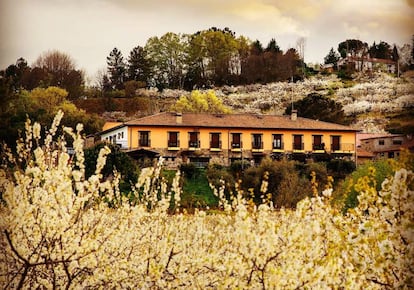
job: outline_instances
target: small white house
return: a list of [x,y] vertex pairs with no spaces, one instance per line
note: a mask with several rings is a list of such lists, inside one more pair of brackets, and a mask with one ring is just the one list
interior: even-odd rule
[[103,141],[118,145],[121,149],[127,149],[128,147],[127,132],[127,126],[126,126],[122,124],[116,127],[107,130],[102,132],[100,135],[101,135],[101,141]]

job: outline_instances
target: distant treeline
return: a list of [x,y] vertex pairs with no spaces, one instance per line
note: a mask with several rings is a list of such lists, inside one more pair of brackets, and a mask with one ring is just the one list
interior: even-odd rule
[[[135,46],[126,57],[115,46],[106,58],[107,68],[98,72],[94,85],[94,96],[122,96],[131,97],[138,88],[179,89],[191,90],[226,85],[245,85],[255,83],[267,84],[271,82],[301,79],[313,71],[304,64],[305,44],[304,39],[299,39],[295,48],[290,48],[285,51],[281,50],[275,39],[271,39],[265,47],[259,40],[253,41],[243,36],[238,36],[228,28],[220,29],[214,27],[191,34],[180,34],[169,32],[159,37],[150,37],[144,46]],[[70,55],[54,50],[43,53],[30,67],[24,58],[19,58],[16,63],[0,71],[0,95],[9,95],[21,89],[31,90],[38,87],[56,86],[67,90],[69,100],[74,100],[89,94],[85,89],[85,77],[82,71],[77,69]],[[365,42],[354,39],[348,39],[338,44],[337,50],[331,49],[324,60],[325,64],[337,64],[338,60],[348,55],[391,59],[408,68],[413,65],[414,45],[406,44],[398,49],[383,41],[369,45]]]

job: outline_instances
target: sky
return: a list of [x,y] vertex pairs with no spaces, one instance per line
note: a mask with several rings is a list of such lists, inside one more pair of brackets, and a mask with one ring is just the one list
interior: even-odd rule
[[73,58],[78,69],[84,70],[89,78],[93,79],[98,71],[106,68],[106,58],[114,47],[120,49],[126,59],[134,46],[144,46],[150,37],[161,36],[168,32],[191,34],[214,26],[220,28],[228,27],[238,36],[242,35],[253,41],[258,39],[265,47],[273,37],[283,51],[295,46],[299,38],[305,39],[304,53],[305,63],[323,63],[323,59],[332,47],[336,50],[339,43],[347,39],[359,39],[371,45],[375,42],[385,41],[391,45],[411,44],[414,33],[414,0],[0,0],[0,69],[4,69],[21,57],[25,58],[30,66],[42,53],[55,49],[68,54]]

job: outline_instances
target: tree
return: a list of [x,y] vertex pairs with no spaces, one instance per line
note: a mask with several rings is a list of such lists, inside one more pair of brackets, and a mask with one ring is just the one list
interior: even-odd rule
[[349,39],[347,40],[342,42],[338,44],[338,51],[343,59],[349,55],[356,57],[354,56],[360,56],[366,52],[364,51],[368,49],[368,44],[356,39]]
[[340,57],[338,53],[336,52],[335,52],[333,48],[331,48],[328,54],[324,59],[324,63],[327,64],[333,64],[336,69],[337,66],[337,62],[339,61]]
[[[253,55],[261,55],[264,51],[263,47],[260,41],[258,39],[251,44],[250,50],[250,54]],[[267,49],[272,49],[269,46],[270,46],[270,42]]]
[[292,80],[290,79],[296,80],[301,79],[303,78],[303,74],[298,69],[302,69],[302,62],[298,53],[295,48],[289,48],[283,56],[282,61],[280,65],[280,78],[286,80]]
[[104,179],[106,179],[114,175],[114,170],[121,174],[120,187],[121,191],[125,194],[128,194],[132,192],[131,184],[132,185],[136,184],[138,176],[138,169],[137,165],[134,160],[117,146],[112,144],[101,143],[97,143],[92,147],[85,149],[84,153],[85,155],[85,177],[89,178],[94,175],[98,160],[99,154],[104,147],[108,147],[110,149],[110,153],[107,156],[105,165],[102,169],[101,173]]
[[230,66],[230,62],[233,56],[238,55],[237,46],[237,41],[233,32],[227,28],[223,30],[218,29],[214,27],[200,33],[203,38],[206,50],[206,56],[209,61],[207,66],[208,68],[208,72],[212,78],[213,82],[217,85],[221,85],[228,84],[230,79],[231,71]]
[[391,59],[392,57],[392,50],[391,46],[387,43],[383,41],[382,41],[378,44],[377,44],[374,42],[372,46],[369,49],[369,51],[370,57],[374,58],[385,59]]
[[123,83],[125,78],[125,74],[126,70],[125,65],[121,51],[119,50],[115,47],[110,53],[108,57],[107,58],[107,63],[110,81],[111,81],[112,88],[118,89],[122,89],[123,87]]
[[265,82],[268,76],[264,70],[264,50],[260,41],[257,40],[251,44],[249,53],[244,62],[242,62],[242,77],[244,82],[249,84],[250,83],[261,83]]
[[179,89],[183,88],[185,75],[185,71],[187,70],[186,58],[187,52],[187,43],[183,35],[169,32],[159,38],[155,37],[148,39],[145,48],[148,58],[151,62],[153,84],[160,89],[162,89],[166,87],[174,89]]
[[[316,93],[311,93],[301,100],[294,102],[293,106],[298,112],[299,116],[323,121],[336,123],[341,124],[348,124],[349,122],[345,115],[341,104],[336,102],[333,100]],[[292,106],[288,106],[285,111],[286,114],[291,114]]]
[[43,88],[36,88],[30,92],[30,96],[33,100],[37,108],[45,111],[49,115],[54,115],[57,111],[56,107],[65,101],[68,95],[67,91],[58,87],[49,87],[45,89]]
[[282,52],[275,39],[273,37],[268,44],[265,50],[267,52],[271,52],[277,54],[275,53],[280,53]]
[[29,65],[28,67],[27,62],[24,58],[20,58],[18,59],[17,59],[16,63],[9,66],[6,69],[3,77],[5,78],[9,85],[11,90],[15,92],[18,90],[23,88],[23,80],[24,76],[30,71]]
[[[67,90],[69,99],[75,99],[81,96],[83,90],[84,78],[83,74],[80,70],[76,70],[75,61],[68,54],[55,50],[45,52],[39,56],[33,64],[33,68],[39,68],[47,73],[47,77],[43,76],[40,81],[41,81],[34,86],[57,86]],[[32,78],[37,78],[34,76],[29,76]]]
[[127,67],[127,79],[147,83],[149,77],[150,72],[150,68],[146,53],[143,47],[137,46],[132,49],[128,58]]
[[[48,72],[57,74],[57,77],[62,77],[64,73],[68,73],[70,71],[75,69],[75,63],[73,59],[67,54],[56,50],[51,50],[53,51],[48,51],[41,54],[36,60],[33,65],[35,67],[40,67],[46,69]],[[57,80],[61,81],[62,79]]]
[[0,115],[0,140],[4,141],[9,146],[14,148],[17,138],[24,128],[26,120],[28,116],[33,120],[44,126],[50,123],[57,112],[61,109],[65,114],[62,123],[66,125],[74,127],[80,122],[85,124],[85,134],[91,134],[101,131],[103,124],[103,120],[98,116],[94,114],[87,114],[85,111],[78,108],[68,99],[68,92],[62,88],[56,87],[49,87],[45,88],[36,88],[31,91],[21,90],[15,94],[8,100],[4,103],[4,109]]
[[191,92],[190,96],[186,96],[184,95],[179,98],[175,105],[173,105],[171,109],[178,112],[191,112],[200,113],[204,112],[213,113],[230,113],[230,109],[225,106],[222,102],[215,94],[213,90],[209,90],[205,92],[202,92],[198,90],[195,90]]

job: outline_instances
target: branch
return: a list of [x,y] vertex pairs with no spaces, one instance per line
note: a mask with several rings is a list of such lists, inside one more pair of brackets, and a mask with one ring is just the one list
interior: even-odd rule
[[29,261],[22,257],[14,246],[11,239],[9,232],[6,230],[4,230],[5,235],[8,242],[10,246],[12,251],[18,258],[24,262],[24,270],[22,274],[21,278],[18,284],[17,289],[22,289],[23,287],[24,281],[27,275],[30,265]]
[[379,281],[376,279],[367,279],[367,280],[379,285],[389,287],[391,287],[391,285],[386,283],[383,283]]
[[11,239],[9,232],[6,230],[4,230],[5,235],[8,242],[12,251],[18,258],[24,262],[24,264],[29,265],[30,265],[29,261],[20,255],[16,248],[14,246]]

